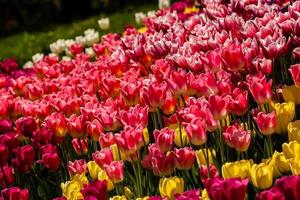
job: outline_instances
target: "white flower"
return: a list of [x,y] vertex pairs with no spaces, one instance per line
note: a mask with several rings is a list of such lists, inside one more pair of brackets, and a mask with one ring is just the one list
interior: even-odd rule
[[23,65],[23,69],[29,69],[33,67],[33,62],[32,61],[28,61]]
[[110,22],[109,18],[103,18],[99,20],[98,19],[98,24],[100,28],[100,29],[104,30],[108,30],[110,27]]
[[83,36],[77,36],[76,38],[75,36],[76,43],[83,45],[84,45],[86,41],[85,42],[85,37]]
[[153,11],[148,11],[147,13],[147,17],[155,17],[156,15],[156,11],[155,11],[151,10]]
[[95,54],[94,50],[90,47],[86,48],[85,47],[85,51],[90,57],[94,57],[95,55]]
[[142,12],[137,12],[139,13],[135,13],[135,20],[138,25],[140,25],[144,22],[143,21],[146,17],[146,15]]
[[159,9],[161,9],[166,8],[170,6],[170,0],[159,0],[159,5],[158,3]]
[[39,61],[43,59],[44,55],[45,54],[40,53],[36,53],[36,54],[32,56],[32,59],[33,63],[37,63]]
[[65,45],[65,40],[61,39],[60,39],[55,42],[51,44],[50,43],[50,48],[51,52],[52,52],[58,55],[64,51]]
[[62,59],[64,61],[70,61],[71,59],[71,57],[67,56],[63,56]]
[[94,30],[96,29],[88,29],[84,31],[84,35],[88,35],[96,33],[98,33]]
[[99,33],[97,32],[92,32],[94,33],[90,33],[86,35],[85,36],[85,44],[88,46],[90,46],[94,44],[95,43],[99,42]]

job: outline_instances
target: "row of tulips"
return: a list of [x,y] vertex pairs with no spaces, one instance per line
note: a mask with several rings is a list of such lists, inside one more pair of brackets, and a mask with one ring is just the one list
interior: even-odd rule
[[18,70],[18,65],[12,58],[0,62],[0,174],[1,200],[52,199],[60,200],[129,199],[261,199],[300,199],[300,121],[299,117],[300,91],[300,1],[278,0],[274,1],[260,0],[202,0],[195,3],[191,1],[178,2],[143,19],[144,28],[138,29],[130,26],[126,27],[122,35],[113,33],[103,35],[99,43],[97,32],[89,30],[85,34],[92,42],[73,42],[68,46],[57,44],[51,46],[55,53],[44,56],[37,55],[31,68]]

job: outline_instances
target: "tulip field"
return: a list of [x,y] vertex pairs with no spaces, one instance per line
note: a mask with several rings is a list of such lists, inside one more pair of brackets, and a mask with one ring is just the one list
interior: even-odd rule
[[114,33],[109,31],[111,21],[107,17],[98,21],[99,27],[108,33],[101,35],[94,29],[89,29],[75,38],[59,39],[48,46],[51,53],[44,55],[38,52],[22,68],[14,58],[5,58],[0,64],[0,200],[27,200],[31,199],[52,200],[176,200],[300,200],[300,1],[284,0],[184,0],[151,12],[134,14],[140,27],[126,26],[123,33]]

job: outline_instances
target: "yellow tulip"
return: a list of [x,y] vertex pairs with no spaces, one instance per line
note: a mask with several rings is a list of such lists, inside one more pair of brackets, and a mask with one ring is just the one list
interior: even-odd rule
[[199,8],[193,7],[186,7],[184,11],[184,14],[189,14],[194,13],[199,11]]
[[149,198],[147,195],[146,197],[140,198],[136,198],[136,200],[148,200]]
[[179,178],[176,176],[168,178],[161,178],[159,182],[159,189],[161,197],[168,197],[169,200],[173,200],[175,199],[174,195],[178,193],[183,193],[184,191],[184,180],[181,178]]
[[289,123],[287,127],[288,133],[288,134],[289,141],[295,141],[300,142],[300,120],[295,120],[297,121],[291,122]]
[[144,33],[148,30],[147,27],[142,27],[138,29],[139,34],[140,33]]
[[250,172],[253,161],[251,160],[243,160],[239,161],[233,162],[228,162],[223,165],[222,168],[222,176],[225,178],[239,178],[243,179],[247,177],[249,177]]
[[210,200],[208,193],[206,189],[205,188],[202,192],[201,197],[202,200]]
[[125,160],[125,156],[126,157],[119,149],[117,145],[118,144],[114,144],[110,146],[110,148],[112,152],[114,161],[116,161]]
[[147,127],[143,129],[143,136],[145,145],[148,145],[149,143],[149,132]]
[[175,130],[175,135],[174,142],[177,147],[183,147],[188,145],[189,141],[188,135],[187,134],[184,128],[182,126],[181,128],[181,132],[180,134],[180,130],[178,126]]
[[250,176],[251,176],[251,180],[254,186],[260,189],[266,189],[272,186],[273,180],[273,168],[266,163],[261,163],[259,164],[255,164],[252,166]]
[[66,183],[61,183],[62,192],[64,197],[65,197],[69,200],[76,200],[83,199],[83,197],[80,191],[83,187],[84,184],[88,184],[88,180],[86,176],[83,173],[82,175],[76,174],[76,175],[72,177],[71,181],[67,181]]
[[288,159],[293,158],[297,157],[295,156],[300,154],[300,143],[299,143],[296,141],[291,141],[293,142],[286,143],[285,142],[282,146],[284,156]]
[[133,193],[130,189],[129,187],[125,186],[124,189],[124,195],[125,195],[127,199],[132,199],[133,195]]
[[[207,165],[205,157],[206,155],[205,156],[206,152],[206,149],[201,149],[196,151],[196,156],[197,162],[199,166],[202,165]],[[209,165],[213,164],[213,159],[212,155],[216,156],[216,153],[214,149],[210,150],[212,149],[208,149],[209,164],[211,164]]]
[[127,200],[127,199],[124,195],[120,196],[121,195],[118,195],[111,197],[110,200]]
[[290,166],[291,170],[293,175],[300,175],[300,156],[299,154],[293,159],[291,159]]
[[291,102],[279,103],[275,103],[271,102],[271,106],[272,108],[276,113],[276,120],[277,118],[276,128],[275,132],[279,134],[287,133],[287,127],[288,123],[292,121],[294,119],[295,115],[295,103]]
[[105,171],[100,168],[102,170],[100,171],[99,171],[97,179],[101,181],[106,180],[107,186],[107,190],[110,191],[113,189],[114,189],[114,185],[110,178],[108,176]]
[[268,163],[269,166],[273,167],[273,175],[274,177],[278,177],[283,173],[289,172],[290,171],[289,160],[285,158],[284,154],[282,152],[280,153],[276,151],[275,151],[272,156],[272,157]]
[[300,88],[298,88],[294,85],[290,86],[283,86],[282,91],[283,97],[286,102],[290,101],[295,103],[296,105],[300,104],[300,95],[299,97],[300,92]]
[[98,175],[102,170],[98,164],[94,161],[89,161],[87,164],[88,170],[90,175],[93,179],[97,179],[98,177]]

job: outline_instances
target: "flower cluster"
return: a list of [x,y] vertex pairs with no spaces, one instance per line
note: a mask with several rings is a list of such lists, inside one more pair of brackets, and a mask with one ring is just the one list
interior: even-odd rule
[[[139,14],[135,17],[146,26],[138,30],[131,26],[125,27],[123,34],[109,33],[99,38],[99,33],[91,29],[72,40],[59,40],[49,46],[53,54],[45,55],[35,54],[30,69],[17,70],[18,64],[9,58],[0,63],[0,182],[0,199],[54,199],[58,200],[103,199],[209,199],[213,200],[250,199],[268,200],[273,199],[300,199],[300,121],[298,109],[300,101],[300,1],[230,0],[203,0],[178,2],[147,16]],[[106,19],[98,21],[102,29],[110,28]]]

